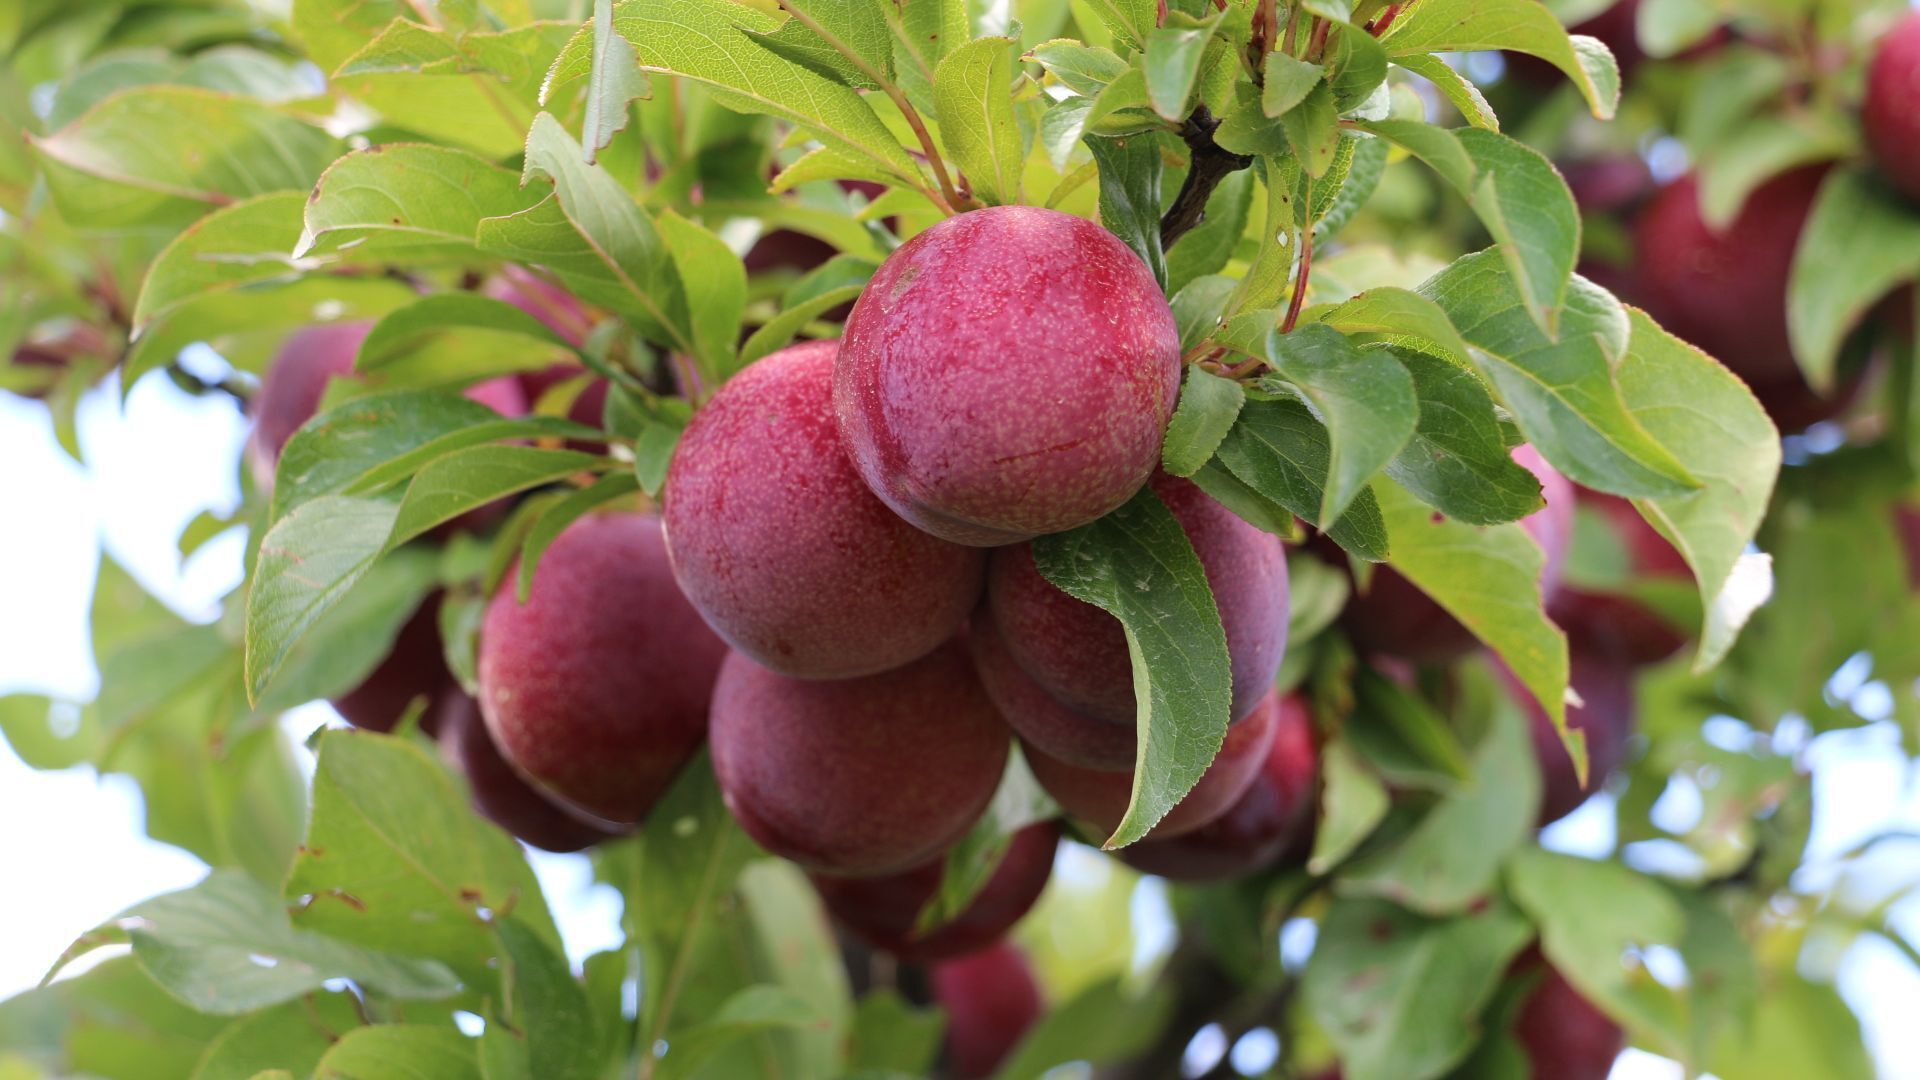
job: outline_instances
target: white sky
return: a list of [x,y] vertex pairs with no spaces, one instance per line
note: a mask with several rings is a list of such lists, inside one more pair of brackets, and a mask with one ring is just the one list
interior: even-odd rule
[[[181,567],[174,544],[182,527],[204,508],[228,509],[239,499],[233,465],[246,429],[230,403],[219,395],[196,400],[155,376],[138,385],[122,413],[111,388],[95,391],[82,406],[80,431],[91,469],[82,469],[57,449],[44,407],[0,393],[0,589],[0,693],[32,691],[83,698],[95,691],[85,615],[101,543],[151,590],[190,618],[211,618],[217,598],[241,579],[239,537],[222,538]],[[197,858],[144,838],[139,791],[125,778],[97,778],[89,769],[35,773],[0,745],[0,864],[9,887],[0,888],[0,998],[32,986],[71,940],[134,901],[195,882],[205,869]],[[1920,830],[1920,790],[1886,724],[1817,738],[1806,755],[1814,770],[1819,809],[1813,849],[1830,854],[1896,824]],[[1862,1015],[1887,1080],[1920,1080],[1920,975],[1884,942],[1858,944],[1842,962],[1841,989]],[[534,854],[574,959],[617,941],[618,901],[609,888],[593,886],[583,858]],[[1597,804],[1552,830],[1548,842],[1567,850],[1603,853],[1612,847],[1610,816]],[[1679,1080],[1678,1067],[1650,1055],[1629,1053],[1615,1070],[1613,1080]],[[291,713],[285,722],[300,736],[332,715],[322,705]],[[1920,941],[1919,897],[1904,904],[1901,923]],[[1908,881],[1920,880],[1920,865],[1887,869]]]

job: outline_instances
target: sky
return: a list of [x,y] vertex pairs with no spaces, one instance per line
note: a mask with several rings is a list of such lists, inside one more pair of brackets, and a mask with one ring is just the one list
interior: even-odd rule
[[[237,532],[205,546],[183,565],[174,544],[183,527],[204,509],[230,510],[240,499],[234,463],[245,437],[245,422],[224,396],[193,398],[158,376],[138,383],[122,409],[115,386],[98,387],[81,403],[79,432],[88,467],[82,468],[57,447],[45,407],[0,393],[0,694],[29,691],[86,700],[98,687],[90,656],[87,608],[101,545],[155,594],[191,620],[213,618],[219,597],[240,583],[242,544]],[[33,986],[70,941],[140,899],[193,884],[206,870],[196,857],[144,837],[140,794],[132,781],[81,769],[33,772],[0,744],[0,864],[9,887],[0,889],[0,999]],[[1818,807],[1809,870],[1862,838],[1898,826],[1920,831],[1920,781],[1900,753],[1890,724],[1813,738],[1800,752],[1814,779]],[[1886,1080],[1920,1079],[1920,974],[1886,943],[1864,938],[1840,962],[1840,988],[1862,1018]],[[535,854],[535,863],[574,959],[617,942],[618,898],[609,887],[593,885],[584,857]],[[1548,831],[1550,847],[1602,855],[1613,847],[1610,810],[1599,801]],[[1611,1080],[1679,1080],[1678,1065],[1632,1051],[1616,1067]],[[283,721],[298,738],[335,718],[323,704],[289,712]],[[1910,939],[1920,941],[1920,896],[1895,910]],[[1164,903],[1135,905],[1149,939],[1166,917]],[[1244,1043],[1232,1049],[1236,1062],[1258,1063],[1272,1048]],[[1690,808],[1684,791],[1672,793],[1661,811],[1683,822]],[[1871,699],[1875,688],[1865,683],[1844,689]],[[1912,860],[1894,875],[1920,880]],[[1208,1057],[1227,1051],[1195,1044]]]

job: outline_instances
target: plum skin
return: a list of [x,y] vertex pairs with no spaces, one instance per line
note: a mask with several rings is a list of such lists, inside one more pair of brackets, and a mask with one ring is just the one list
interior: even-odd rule
[[1522,954],[1512,967],[1517,974],[1542,969],[1538,983],[1529,991],[1513,1023],[1512,1034],[1520,1044],[1531,1066],[1531,1075],[1562,1080],[1606,1080],[1626,1043],[1622,1028],[1581,995],[1559,971],[1546,964],[1536,948]]
[[945,220],[914,237],[888,257],[854,305],[836,364],[833,400],[841,434],[862,476],[883,502],[915,525],[959,544],[997,546],[1086,524],[1125,503],[1152,475],[1177,394],[1181,368],[1178,332],[1167,302],[1146,265],[1114,235],[1091,221],[1038,207],[1008,206],[974,211]]
[[456,689],[444,695],[434,713],[443,756],[467,777],[474,807],[480,814],[520,840],[547,851],[560,853],[580,851],[624,832],[573,814],[526,782],[501,755],[487,731],[476,700]]
[[972,621],[966,638],[974,665],[990,698],[1010,727],[1031,747],[1068,765],[1102,771],[1131,770],[1138,754],[1135,719],[1117,722],[1079,712],[1057,700],[1027,674],[1009,654],[991,618],[983,614]]
[[1309,706],[1303,698],[1293,693],[1279,699],[1271,744],[1251,785],[1222,816],[1193,831],[1169,838],[1146,840],[1119,851],[1121,859],[1136,869],[1176,881],[1198,883],[1229,880],[1262,870],[1284,859],[1304,860],[1311,847],[1316,821],[1319,790],[1319,758]]
[[[1228,728],[1218,753],[1195,785],[1147,834],[1146,839],[1164,839],[1191,832],[1223,816],[1254,782],[1274,736],[1279,705],[1277,693],[1269,693],[1246,719]],[[1120,824],[1131,797],[1132,770],[1105,771],[1074,767],[1044,754],[1029,744],[1023,744],[1034,776],[1065,812],[1108,834]]]
[[1883,176],[1910,199],[1920,200],[1920,13],[1909,13],[1882,39],[1869,66],[1867,88],[1861,116],[1866,139]]
[[[1678,653],[1687,644],[1688,636],[1648,606],[1628,596],[1592,592],[1568,586],[1561,589],[1547,606],[1550,618],[1565,630],[1575,651],[1616,659],[1632,666],[1654,665]],[[1581,489],[1577,501],[1602,516],[1626,552],[1629,570],[1635,577],[1691,580],[1692,573],[1683,555],[1642,517],[1627,499]]]
[[876,673],[917,660],[949,639],[974,606],[982,589],[986,554],[919,531],[888,509],[869,491],[840,442],[831,407],[835,341],[803,343],[774,353],[734,377],[698,412],[679,443],[668,475],[664,521],[672,567],[681,588],[714,629],[734,648],[782,674],[814,678],[846,678]]
[[1583,698],[1583,705],[1566,709],[1568,727],[1585,733],[1589,785],[1580,786],[1571,756],[1548,715],[1518,678],[1503,663],[1495,665],[1511,694],[1527,714],[1531,738],[1542,781],[1540,809],[1537,824],[1544,826],[1566,816],[1585,802],[1626,759],[1629,740],[1635,728],[1634,672],[1631,666],[1615,658],[1582,652],[1576,648],[1570,655],[1570,687]]
[[1045,1010],[1042,994],[1026,959],[1013,945],[1002,942],[965,956],[934,965],[931,972],[932,994],[947,1016],[945,1051],[953,1075],[961,1080],[977,1080],[994,1074]]
[[854,879],[815,873],[811,879],[833,919],[867,945],[909,962],[937,961],[976,951],[998,940],[1031,909],[1050,878],[1060,833],[1057,822],[1040,822],[1016,831],[992,874],[968,906],[945,923],[921,935],[914,932],[920,912],[937,892],[944,878],[945,854],[898,874]]
[[[1137,713],[1129,652],[1120,622],[1105,610],[1071,597],[1040,575],[1028,544],[997,549],[989,560],[988,609],[1004,649],[1027,675],[1071,710],[1114,723],[1133,724]],[[1151,486],[1182,526],[1204,569],[1221,616],[1232,668],[1233,720],[1245,716],[1261,701],[1271,686],[1286,648],[1290,599],[1285,552],[1280,539],[1249,524],[1205,494],[1191,482],[1159,472]]]
[[848,680],[807,680],[781,675],[734,651],[727,657],[714,690],[710,737],[714,767],[725,802],[744,830],[769,851],[816,872],[856,876],[891,874],[922,864],[961,838],[985,810],[1001,780],[1010,746],[1010,733],[984,692],[959,642],[950,642],[908,666]]
[[578,812],[618,825],[640,822],[705,738],[710,691],[727,649],[680,593],[670,574],[659,518],[640,513],[604,513],[578,519],[558,536],[538,564],[526,604],[518,603],[512,572],[485,611],[478,661],[482,713],[504,758],[549,796]]
[[391,732],[415,700],[425,698],[430,706],[421,719],[422,729],[434,735],[440,718],[439,710],[431,706],[456,688],[445,660],[443,644],[438,627],[439,595],[430,595],[398,631],[385,658],[355,687],[331,699],[329,704],[354,727],[383,733]]

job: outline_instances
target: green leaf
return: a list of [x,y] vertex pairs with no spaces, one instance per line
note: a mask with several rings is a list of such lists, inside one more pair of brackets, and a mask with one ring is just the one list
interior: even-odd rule
[[[1398,788],[1419,789],[1452,796],[1474,786],[1478,773],[1445,715],[1435,705],[1371,668],[1360,666],[1352,679],[1353,710],[1343,719],[1342,734],[1386,782]],[[1454,712],[1478,716],[1482,702],[1476,697],[1470,709],[1454,705]],[[1483,755],[1491,755],[1495,749],[1482,734],[1478,748]],[[1420,904],[1401,900],[1404,906],[1420,909]],[[1478,690],[1480,685],[1462,683],[1463,687]]]
[[1348,21],[1331,21],[1326,53],[1329,72],[1328,81],[1333,90],[1337,111],[1345,113],[1361,105],[1385,83],[1388,69],[1388,59],[1385,48],[1368,31]]
[[1858,146],[1858,136],[1843,118],[1831,115],[1787,116],[1762,115],[1749,120],[1702,150],[1696,171],[1700,180],[1698,195],[1702,217],[1710,228],[1722,232],[1734,223],[1751,194],[1768,181],[1796,167],[1846,157]]
[[[435,386],[458,385],[518,371],[537,370],[577,355],[568,341],[531,314],[509,303],[467,291],[431,294],[386,314],[373,326],[360,346],[355,365],[357,372],[376,373],[384,386]],[[547,348],[528,347],[536,342]]]
[[1138,115],[1144,122],[1147,93],[1144,73],[1137,69],[1130,69],[1093,97],[1070,97],[1055,103],[1041,116],[1039,136],[1056,170],[1065,171],[1081,139],[1088,132],[1117,134],[1107,129],[1117,122],[1133,128],[1132,119]]
[[742,260],[718,236],[669,209],[662,212],[659,222],[661,234],[672,257],[680,281],[684,282],[692,336],[703,371],[717,383],[732,369],[741,320],[747,301],[747,274]]
[[1143,837],[1193,787],[1219,750],[1230,712],[1228,658],[1218,610],[1198,559],[1182,528],[1151,489],[1144,489],[1120,509],[1087,526],[1035,540],[1032,554],[1041,573],[1068,595],[1101,608],[1122,622],[1132,662],[1140,749],[1129,808],[1105,846],[1118,849]]
[[45,696],[29,694],[0,695],[0,733],[13,753],[31,768],[42,770],[66,769],[92,760],[99,750],[101,739],[97,713],[66,703],[58,703]]
[[454,974],[439,963],[389,955],[293,927],[281,898],[238,871],[215,870],[198,885],[143,902],[117,916],[113,923],[123,925],[136,957],[155,981],[201,1012],[232,1016],[288,1001],[316,990],[328,979],[347,978],[377,993],[409,1000],[447,998],[461,986]]
[[1221,275],[1207,275],[1195,279],[1172,298],[1171,305],[1179,332],[1183,353],[1201,347],[1219,326],[1222,312],[1238,285],[1235,280]]
[[1618,64],[1604,45],[1592,38],[1571,36],[1546,5],[1531,3],[1490,3],[1485,0],[1423,0],[1396,20],[1382,41],[1392,59],[1436,53],[1499,49],[1524,53],[1538,57],[1560,69],[1578,87],[1596,118],[1611,119],[1621,96]]
[[1337,738],[1328,742],[1322,749],[1322,788],[1320,796],[1320,817],[1307,867],[1311,874],[1323,875],[1335,868],[1366,840],[1385,817],[1390,805],[1390,799],[1385,785],[1366,766],[1343,739]]
[[1323,324],[1306,324],[1283,336],[1277,328],[1268,334],[1267,354],[1279,379],[1262,380],[1270,390],[1296,389],[1326,427],[1329,435],[1328,476],[1316,522],[1325,527],[1338,520],[1375,474],[1396,457],[1414,434],[1419,411],[1413,381],[1396,357],[1384,350],[1359,350],[1345,335]]
[[1787,302],[1795,355],[1810,384],[1824,393],[1832,388],[1843,341],[1875,305],[1897,286],[1920,278],[1920,212],[1862,170],[1848,169],[1831,174],[1824,182],[1796,249]]
[[1078,1062],[1094,1065],[1123,1063],[1144,1054],[1171,1020],[1175,1003],[1173,991],[1165,982],[1138,988],[1117,975],[1092,982],[1070,999],[1039,1018],[996,1074],[997,1080],[1038,1080],[1060,1066]]
[[1032,48],[1027,55],[1079,96],[1093,97],[1133,68],[1112,50],[1084,45],[1076,41],[1054,39]]
[[304,900],[294,915],[294,926],[389,953],[435,959],[457,971],[470,988],[494,986],[503,946],[489,919],[508,914],[553,949],[560,945],[541,893],[518,845],[503,832],[477,820],[449,775],[424,750],[400,738],[332,728],[319,741],[310,829],[286,885],[287,896]]
[[1141,49],[1158,21],[1155,0],[1089,0],[1088,6],[1102,21],[1120,43],[1136,49]]
[[577,294],[613,309],[664,335],[665,342],[688,352],[698,349],[689,322],[686,293],[672,254],[653,222],[619,183],[601,166],[585,164],[580,148],[551,115],[538,115],[528,136],[523,185],[540,176],[552,181],[556,198],[508,218],[491,218],[482,222],[478,233],[481,248],[526,262],[545,263]]
[[1638,509],[1684,556],[1698,583],[1706,615],[1694,667],[1702,672],[1718,663],[1728,653],[1743,625],[1772,591],[1768,557],[1747,551],[1767,511],[1782,460],[1777,433],[1767,415],[1740,381],[1712,360],[1660,328],[1640,310],[1629,309],[1633,336],[1617,372],[1623,399],[1647,431],[1674,454],[1702,485],[1686,494],[1634,500]]
[[[509,1024],[490,1023],[487,1034],[490,1038],[510,1040],[515,1063],[524,1060],[528,1075],[546,1080],[583,1080],[594,1075],[601,1062],[595,1061],[595,1018],[590,1011],[586,989],[576,980],[566,958],[555,943],[510,916],[498,922],[497,931],[506,956],[504,980],[507,1009],[504,1018]],[[493,1053],[502,1053],[505,1047],[494,1047]]]
[[968,6],[965,0],[897,0],[882,6],[894,36],[893,53],[897,78],[901,88],[916,108],[929,112],[934,108],[932,89],[940,60],[972,37]]
[[1611,295],[1582,279],[1576,279],[1562,313],[1559,341],[1550,339],[1525,312],[1520,293],[1493,250],[1462,258],[1421,286],[1419,293],[1436,302],[1473,348],[1477,367],[1533,445],[1557,470],[1581,485],[1622,495],[1666,497],[1693,491],[1698,483],[1667,448],[1654,439],[1624,402],[1613,370],[1628,347],[1631,328],[1624,309]]
[[1315,84],[1298,106],[1278,118],[1288,146],[1308,176],[1317,179],[1327,175],[1332,166],[1342,140],[1339,118],[1332,88],[1327,82]]
[[1581,245],[1581,223],[1577,206],[1564,180],[1547,159],[1531,148],[1496,132],[1470,128],[1451,131],[1416,122],[1385,120],[1366,125],[1365,129],[1394,142],[1423,160],[1466,198],[1499,247],[1530,316],[1549,336],[1560,334],[1561,304],[1569,302],[1569,280]]
[[320,993],[236,1019],[207,1044],[191,1080],[253,1080],[275,1066],[288,1070],[281,1075],[309,1075],[340,1035],[362,1025],[356,1010],[359,1003],[348,993]]
[[69,125],[32,143],[46,169],[47,183],[64,216],[94,229],[140,224],[183,225],[211,208],[271,192],[307,189],[344,147],[324,131],[256,102],[196,88],[157,85],[128,90],[108,98]]
[[834,288],[793,306],[786,306],[752,335],[742,347],[737,367],[741,368],[788,345],[802,329],[829,311],[856,300],[865,287],[861,283]]
[[1163,165],[1158,147],[1151,135],[1122,138],[1089,137],[1085,140],[1099,169],[1099,202],[1101,223],[1135,251],[1151,270],[1164,289],[1167,278],[1166,262],[1160,239],[1160,187]]
[[1393,62],[1404,69],[1428,80],[1471,126],[1497,132],[1500,128],[1498,117],[1478,87],[1440,58],[1429,55],[1397,56]]
[[1013,204],[1022,200],[1023,143],[1013,115],[1011,54],[1015,44],[1011,38],[991,37],[973,40],[953,50],[940,61],[932,90],[943,144],[950,158],[962,170],[976,195],[993,204]]
[[775,53],[829,77],[863,89],[874,90],[893,78],[893,38],[881,2],[874,0],[793,0],[785,9],[794,14],[774,32],[755,35],[754,39]]
[[321,1060],[313,1075],[333,1080],[391,1080],[397,1076],[424,1080],[482,1080],[475,1043],[450,1028],[408,1024],[387,1024],[354,1029],[341,1038]]
[[1167,430],[1162,449],[1162,466],[1173,475],[1190,477],[1208,462],[1235,422],[1245,401],[1245,392],[1238,382],[1208,372],[1195,365],[1189,365],[1176,410]]
[[[612,22],[613,0],[595,0],[591,32],[593,36],[591,77],[586,96],[582,133],[583,147],[591,164],[597,151],[606,147],[629,122],[631,101],[650,96],[649,80],[639,68],[636,54],[625,38],[614,32]],[[542,104],[546,100],[543,87]]]
[[347,249],[376,251],[382,260],[406,263],[472,259],[477,250],[477,236],[482,220],[524,212],[540,201],[540,192],[523,190],[517,175],[465,150],[421,144],[389,144],[351,153],[332,163],[320,177],[305,208],[304,229],[292,249],[296,257]]
[[1418,498],[1451,517],[1470,525],[1494,525],[1518,521],[1543,506],[1540,481],[1509,455],[1491,397],[1479,379],[1470,372],[1424,353],[1395,349],[1396,354],[1412,377],[1420,408],[1418,429],[1404,450],[1387,466],[1386,473]]
[[1282,51],[1275,51],[1267,54],[1263,64],[1264,80],[1260,101],[1262,111],[1267,117],[1278,118],[1301,104],[1309,94],[1326,76],[1326,69],[1320,65],[1297,59]]
[[1035,780],[1023,757],[1012,754],[1000,784],[984,816],[945,854],[939,887],[919,913],[915,931],[922,933],[933,931],[959,917],[980,894],[998,868],[1014,835],[1026,827],[1058,817],[1061,810]]
[[1880,1074],[1869,1054],[1859,1018],[1834,985],[1810,982],[1795,973],[1789,972],[1771,980],[1747,1031],[1723,1036],[1708,1064],[1715,1074],[1757,1080],[1791,1080],[1796,1077],[1818,1075],[1836,1080],[1868,1080]]
[[355,688],[386,659],[399,632],[439,582],[438,557],[427,550],[403,549],[380,561],[289,652],[270,691],[258,703],[263,710],[287,709],[309,701],[335,696]]
[[751,10],[719,0],[648,0],[622,4],[615,14],[615,27],[632,43],[644,71],[680,76],[709,88],[720,103],[735,110],[776,116],[810,131],[825,144],[858,159],[870,160],[893,176],[916,187],[923,184],[918,166],[857,92],[753,45],[735,22]]
[[849,1075],[857,1076],[870,1074],[912,1076],[929,1074],[939,1051],[944,1025],[942,1016],[936,1010],[913,1007],[893,988],[880,987],[861,997],[854,1017],[847,1066]]
[[1539,582],[1545,559],[1540,547],[1518,523],[1480,528],[1439,516],[1395,484],[1380,481],[1373,486],[1393,545],[1392,565],[1507,662],[1548,713],[1584,775],[1584,739],[1566,730],[1564,700],[1568,677],[1568,657],[1565,636],[1545,617]]
[[1531,936],[1527,922],[1504,900],[1497,898],[1481,910],[1455,919],[1430,920],[1378,900],[1361,900],[1333,905],[1324,921],[1301,984],[1304,1003],[1339,1051],[1344,1075],[1352,1080],[1431,1080],[1468,1055],[1478,1037],[1478,1017],[1497,987],[1508,964]]
[[1471,371],[1474,365],[1473,351],[1441,307],[1431,299],[1410,290],[1392,287],[1368,289],[1333,308],[1310,310],[1309,316],[1345,333],[1370,335],[1396,344],[1413,345]]
[[205,342],[244,371],[261,369],[293,328],[321,323],[375,318],[418,297],[406,283],[391,279],[318,276],[277,284],[264,284],[210,292],[186,301],[153,322],[135,339],[120,376],[124,391],[130,391],[142,376],[173,361],[190,343]]
[[[1539,799],[1539,772],[1525,717],[1513,701],[1494,693],[1488,727],[1474,751],[1469,781],[1444,794],[1407,834],[1390,847],[1367,854],[1339,875],[1341,892],[1378,897],[1435,917],[1464,911],[1495,889],[1504,858],[1526,841],[1534,827]],[[1359,709],[1376,716],[1363,697]]]
[[1612,1016],[1630,1020],[1670,1035],[1671,1030],[1624,958],[1630,949],[1679,944],[1685,927],[1685,914],[1671,894],[1658,882],[1617,863],[1597,861],[1528,848],[1510,859],[1507,875],[1510,894],[1539,927],[1542,949],[1551,965],[1580,991],[1581,995]]
[[1255,527],[1290,542],[1298,543],[1305,538],[1304,531],[1292,512],[1242,481],[1216,459],[1205,464],[1190,478],[1212,498]]
[[1149,30],[1144,44],[1143,67],[1149,99],[1155,112],[1164,119],[1177,123],[1184,120],[1189,113],[1203,58],[1223,16],[1215,15],[1190,26],[1184,19]]
[[676,1033],[657,1073],[664,1080],[694,1076],[713,1055],[728,1044],[760,1032],[776,1029],[804,1029],[821,1023],[820,1005],[778,986],[763,985],[744,988],[726,1001],[709,1019]]
[[[1324,507],[1331,448],[1328,433],[1301,402],[1290,398],[1248,401],[1235,424],[1216,452],[1217,459],[1235,478],[1266,499],[1305,519],[1316,520]],[[1389,531],[1372,492],[1361,491],[1327,532],[1343,548],[1375,563],[1387,559]]]
[[153,261],[143,281],[133,314],[134,327],[142,330],[183,303],[207,293],[299,274],[302,268],[289,254],[298,238],[304,195],[290,191],[263,195],[221,208],[203,217],[170,242]]

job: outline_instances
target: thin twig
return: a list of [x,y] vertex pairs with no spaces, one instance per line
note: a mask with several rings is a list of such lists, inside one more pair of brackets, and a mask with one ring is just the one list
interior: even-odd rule
[[1183,125],[1179,134],[1190,150],[1190,167],[1173,203],[1162,217],[1160,225],[1162,249],[1168,249],[1181,237],[1204,222],[1206,206],[1215,188],[1231,173],[1250,167],[1253,159],[1222,149],[1213,139],[1219,123],[1205,106],[1199,106]]
[[1281,328],[1281,334],[1290,333],[1295,327],[1302,309],[1310,274],[1314,250],[1313,229],[1310,227],[1300,230],[1301,253],[1298,271],[1287,314]]

